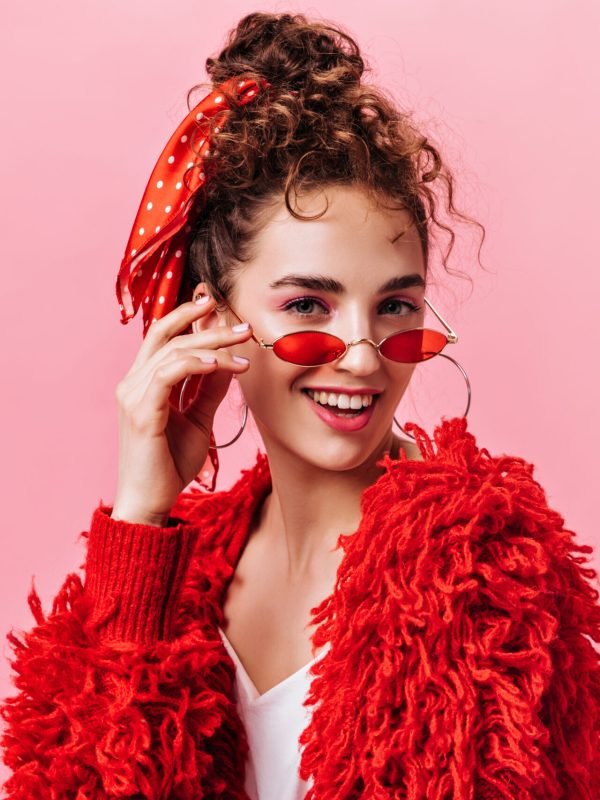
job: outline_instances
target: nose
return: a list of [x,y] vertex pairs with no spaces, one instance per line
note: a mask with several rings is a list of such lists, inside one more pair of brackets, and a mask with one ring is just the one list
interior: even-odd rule
[[366,375],[377,371],[380,367],[380,361],[381,357],[378,352],[376,343],[370,339],[365,337],[353,340],[349,343],[345,354],[337,360],[336,365],[338,369],[344,369],[360,375]]

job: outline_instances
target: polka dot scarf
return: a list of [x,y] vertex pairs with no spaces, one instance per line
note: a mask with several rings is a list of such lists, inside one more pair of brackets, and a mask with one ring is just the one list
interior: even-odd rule
[[[163,150],[151,174],[135,219],[116,281],[116,292],[123,325],[128,323],[142,306],[144,338],[150,326],[176,307],[193,223],[201,209],[196,195],[207,179],[203,158],[210,153],[210,123],[214,116],[215,133],[225,124],[230,107],[223,90],[227,89],[234,96],[236,104],[243,105],[250,102],[271,85],[265,80],[258,82],[233,76],[207,95],[191,110],[172,135]],[[207,489],[214,491],[218,467],[217,450],[211,449],[205,465],[196,480]],[[209,443],[216,444],[212,433]]]

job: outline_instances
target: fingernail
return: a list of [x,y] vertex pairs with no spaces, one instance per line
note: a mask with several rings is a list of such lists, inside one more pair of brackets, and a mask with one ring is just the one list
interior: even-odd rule
[[208,364],[213,364],[217,361],[216,357],[208,356],[201,356],[201,361]]
[[201,305],[207,303],[210,299],[210,295],[203,295],[198,297],[194,300],[195,304]]
[[249,363],[249,359],[242,356],[234,355],[233,360],[237,362],[242,364],[246,364]]
[[248,330],[250,326],[249,327],[249,323],[245,322],[247,323],[243,323],[232,326],[232,331],[235,332],[244,332]]

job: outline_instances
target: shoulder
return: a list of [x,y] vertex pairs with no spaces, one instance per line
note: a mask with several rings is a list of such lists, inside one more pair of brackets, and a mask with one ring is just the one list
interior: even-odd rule
[[[379,463],[385,468],[382,477],[364,492],[368,499],[375,501],[379,495],[384,494],[402,504],[407,499],[430,506],[437,500],[445,500],[445,514],[458,513],[464,518],[463,502],[475,514],[484,514],[490,519],[508,519],[511,515],[534,514],[541,509],[548,514],[544,521],[563,526],[564,521],[560,515],[549,509],[545,492],[534,476],[534,465],[519,456],[506,454],[492,455],[488,449],[478,444],[474,435],[468,430],[466,418],[458,417],[443,420],[436,428],[431,438],[416,424],[408,423],[405,428],[415,436],[415,443],[409,443],[398,459],[392,459],[387,453]],[[421,458],[414,456],[417,451]]]
[[[534,476],[534,465],[515,455],[491,455],[487,448],[478,445],[463,417],[442,421],[431,438],[417,426],[408,424],[405,428],[415,436],[423,461],[393,460],[387,454],[382,461],[386,472],[363,495],[364,522],[372,535],[394,540],[405,552],[407,566],[414,560],[414,569],[437,569],[446,576],[444,580],[478,594],[485,593],[499,604],[527,605],[528,601],[542,603],[556,622],[565,603],[579,605],[587,615],[587,629],[600,639],[600,609],[597,604],[599,593],[588,580],[597,577],[595,570],[580,566],[594,550],[590,545],[578,542],[575,533],[567,528],[563,516],[549,505],[545,491]],[[422,564],[427,556],[429,567]]]

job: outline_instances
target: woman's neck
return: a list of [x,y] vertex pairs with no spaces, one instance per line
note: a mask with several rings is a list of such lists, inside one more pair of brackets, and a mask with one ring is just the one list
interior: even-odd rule
[[272,484],[272,489],[263,502],[257,527],[262,540],[278,549],[284,548],[284,556],[290,576],[301,576],[321,567],[323,559],[335,549],[340,533],[351,534],[358,528],[361,516],[360,501],[364,490],[375,482],[385,471],[376,464],[387,451],[394,460],[398,458],[401,449],[405,450],[408,458],[421,456],[416,446],[399,439],[395,434],[391,434],[378,450],[366,461],[357,468],[343,471],[322,469],[297,458],[290,457],[290,453],[276,446],[267,447]]

